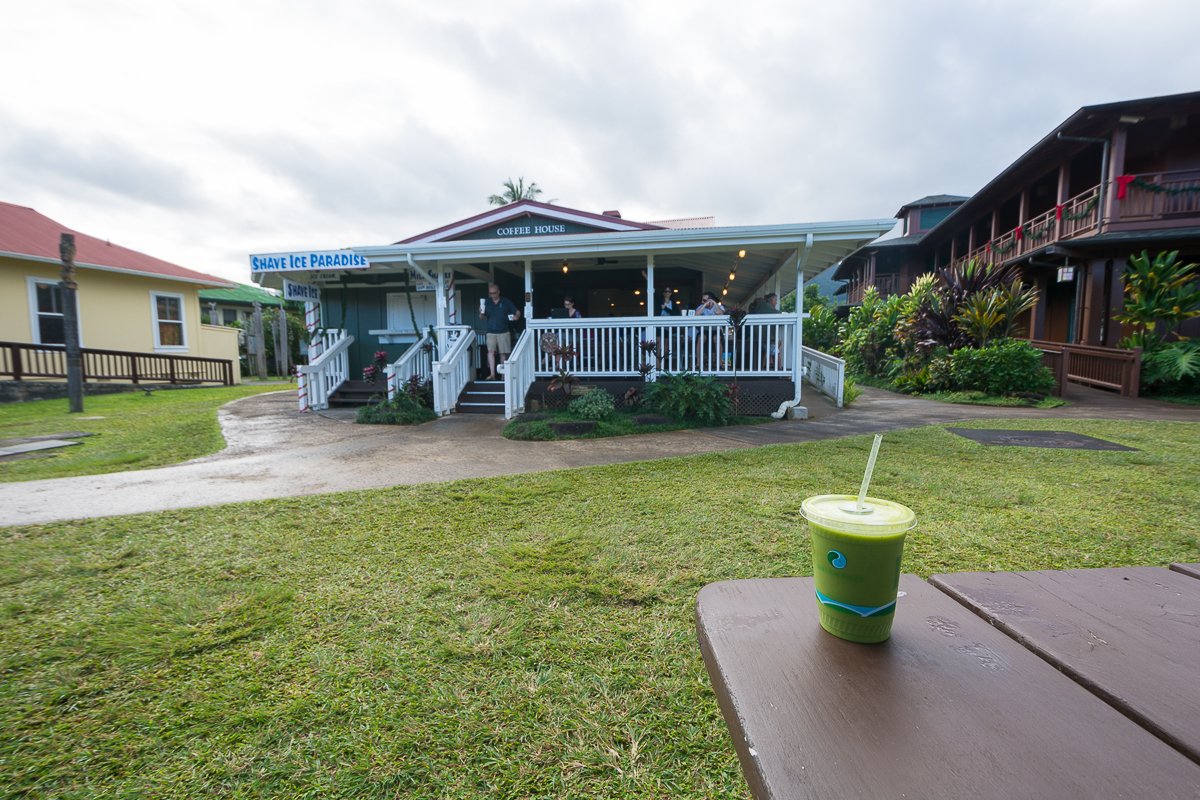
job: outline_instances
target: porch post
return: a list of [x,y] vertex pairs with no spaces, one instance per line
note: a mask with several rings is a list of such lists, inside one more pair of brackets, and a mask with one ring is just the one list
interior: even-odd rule
[[798,405],[802,398],[802,392],[803,338],[802,333],[804,306],[804,270],[813,240],[813,233],[808,233],[802,248],[797,249],[796,266],[796,321],[794,337],[793,358],[793,366],[792,370],[796,405],[793,410],[794,414],[803,418],[807,417],[807,411]]
[[440,261],[436,265],[436,277],[437,281],[436,292],[436,315],[438,350],[439,357],[444,354],[444,350],[446,343],[446,333],[443,329],[446,324],[446,287],[444,267]]
[[532,259],[526,259],[524,262],[524,299],[523,314],[527,323],[532,318],[533,310],[532,293],[533,295],[532,274]]
[[[647,280],[645,297],[646,317],[656,317],[657,297],[655,287],[655,280],[654,269],[655,265],[654,254],[647,254],[646,269],[645,273]],[[644,338],[653,338],[648,335]]]

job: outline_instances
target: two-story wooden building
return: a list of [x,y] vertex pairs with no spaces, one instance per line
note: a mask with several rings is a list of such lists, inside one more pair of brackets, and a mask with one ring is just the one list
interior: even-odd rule
[[[1185,261],[1200,261],[1200,92],[1082,107],[970,198],[935,196],[905,206],[898,215],[908,221],[904,237],[870,243],[845,260],[835,275],[847,281],[847,299],[856,304],[867,286],[876,286],[883,295],[906,291],[916,277],[935,268],[972,259],[993,263],[1019,263],[1041,296],[1027,323],[1031,339],[1114,348],[1123,334],[1113,315],[1123,304],[1123,271],[1130,254],[1178,249]],[[923,217],[926,209],[944,217],[930,226]]]

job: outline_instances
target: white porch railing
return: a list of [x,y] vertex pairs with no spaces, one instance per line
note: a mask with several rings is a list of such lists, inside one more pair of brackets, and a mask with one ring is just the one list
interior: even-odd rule
[[310,408],[319,410],[327,408],[330,395],[344,382],[349,378],[349,362],[348,349],[355,339],[343,330],[325,330],[318,333],[318,345],[322,352],[309,365],[299,366],[297,371],[300,378],[299,393],[300,410],[305,411]]
[[456,326],[440,330],[445,333],[446,348],[442,357],[431,365],[434,393],[434,411],[440,415],[445,415],[452,412],[463,389],[472,378],[473,368],[472,351],[476,338],[472,328],[468,326]]
[[432,335],[427,331],[416,343],[411,346],[393,363],[386,366],[388,400],[392,400],[403,389],[403,385],[412,377],[418,377],[422,383],[432,378],[434,341]]
[[[695,372],[722,377],[751,377],[791,377],[796,319],[790,315],[766,314],[746,317],[736,343],[727,317],[636,317],[570,320],[547,319],[529,320],[527,328],[533,339],[527,346],[531,348],[535,375],[543,377],[557,374],[560,365],[555,357],[541,346],[543,334],[551,333],[560,346],[570,347],[575,353],[562,364],[572,374],[582,377],[629,377],[642,375],[643,364],[652,369],[650,380],[659,372]],[[654,341],[657,352],[648,352],[642,343]]]
[[807,347],[802,347],[802,369],[805,381],[833,400],[839,408],[843,407],[844,393],[845,362],[841,359]]
[[518,340],[506,362],[499,367],[504,376],[505,416],[507,420],[524,410],[526,396],[535,379],[535,351],[539,348],[534,339],[539,335],[538,331],[527,328]]

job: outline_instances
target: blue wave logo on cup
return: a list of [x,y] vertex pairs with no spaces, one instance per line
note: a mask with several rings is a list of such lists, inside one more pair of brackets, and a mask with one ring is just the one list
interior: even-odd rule
[[840,552],[836,550],[830,550],[827,554],[827,558],[830,564],[836,569],[841,569],[845,568],[847,561],[846,557]]

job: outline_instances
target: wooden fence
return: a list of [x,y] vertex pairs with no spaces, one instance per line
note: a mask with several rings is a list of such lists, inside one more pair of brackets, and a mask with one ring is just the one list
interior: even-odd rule
[[[230,360],[179,355],[81,348],[83,381],[128,381],[134,384],[149,383],[188,384],[212,383],[233,386],[233,364]],[[65,346],[7,342],[0,342],[0,378],[17,381],[45,379],[64,379],[68,376]]]
[[1064,393],[1066,383],[1070,381],[1099,388],[1117,391],[1123,396],[1136,397],[1140,389],[1141,349],[1126,350],[1113,348],[1068,344],[1038,340],[1031,340],[1030,344],[1043,352],[1043,363],[1054,372],[1057,386],[1056,394],[1060,396]]

